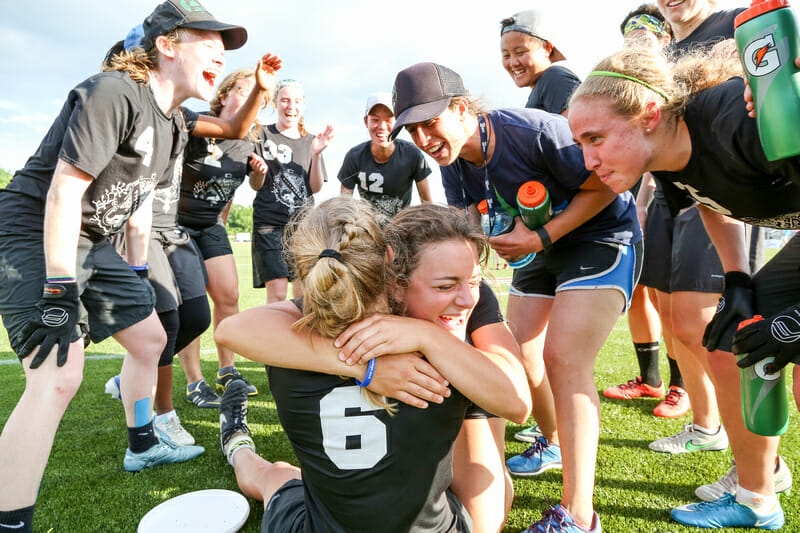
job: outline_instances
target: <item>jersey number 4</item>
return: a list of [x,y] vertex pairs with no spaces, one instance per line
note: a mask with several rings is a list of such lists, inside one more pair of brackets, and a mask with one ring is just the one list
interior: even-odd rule
[[320,416],[324,451],[332,462],[341,470],[372,469],[387,453],[387,429],[385,424],[375,416],[376,407],[368,402],[362,395],[359,386],[337,387],[324,396],[320,402]]

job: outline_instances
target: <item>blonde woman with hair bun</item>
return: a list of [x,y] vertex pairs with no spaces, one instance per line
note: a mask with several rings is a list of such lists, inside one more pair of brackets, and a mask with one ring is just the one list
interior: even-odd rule
[[[303,470],[286,463],[270,463],[257,455],[246,424],[247,398],[243,386],[230,385],[221,402],[221,437],[224,453],[233,467],[243,493],[265,502],[262,531],[288,532],[309,530],[372,531],[377,526],[388,531],[471,532],[472,522],[462,503],[447,489],[452,478],[452,448],[464,419],[470,400],[511,420],[523,421],[530,412],[530,397],[515,341],[499,314],[499,304],[490,290],[482,290],[480,269],[486,253],[486,239],[458,212],[430,204],[408,208],[396,216],[384,232],[368,205],[349,197],[337,197],[308,210],[293,229],[292,252],[306,291],[302,301],[281,302],[243,312],[222,322],[216,332],[216,340],[253,360],[265,363],[281,422]],[[405,232],[421,219],[436,232]],[[392,309],[405,311],[406,316],[390,315]]]

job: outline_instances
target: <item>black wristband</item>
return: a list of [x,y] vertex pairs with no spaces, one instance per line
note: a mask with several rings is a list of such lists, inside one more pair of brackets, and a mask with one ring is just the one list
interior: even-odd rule
[[742,288],[752,288],[752,279],[749,274],[739,271],[725,272],[724,289],[741,287]]
[[541,226],[535,229],[535,230],[540,239],[542,243],[544,252],[548,252],[552,248],[553,244],[547,231],[544,227],[545,226]]

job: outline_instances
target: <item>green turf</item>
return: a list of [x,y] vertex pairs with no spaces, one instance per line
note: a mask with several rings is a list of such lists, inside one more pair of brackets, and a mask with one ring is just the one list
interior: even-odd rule
[[[121,357],[106,359],[90,359],[86,361],[83,385],[64,416],[40,490],[34,526],[36,531],[90,532],[135,531],[138,522],[150,508],[172,496],[204,488],[237,489],[232,471],[219,452],[217,410],[198,409],[184,400],[185,379],[179,365],[175,365],[174,401],[183,424],[206,449],[206,454],[186,464],[162,466],[136,474],[123,472],[122,460],[127,441],[121,404],[102,394],[105,381],[120,370]],[[694,530],[669,521],[669,508],[694,501],[694,487],[717,479],[730,467],[730,452],[703,452],[676,456],[657,454],[646,449],[649,441],[679,431],[691,416],[675,420],[658,419],[650,414],[659,400],[651,399],[620,401],[602,398],[602,418],[594,503],[606,532],[665,532]],[[258,387],[261,394],[251,401],[249,420],[259,452],[267,459],[296,462],[288,442],[281,431],[262,367],[239,357],[236,365],[247,379]],[[536,478],[514,479],[516,496],[506,531],[517,532],[539,517],[547,499],[555,504],[561,496],[561,474],[551,470]],[[635,358],[624,317],[620,319],[597,361],[596,382],[600,390],[632,378],[636,370]],[[24,379],[20,364],[0,364],[0,424],[4,424],[23,389]],[[234,244],[240,276],[240,307],[247,308],[264,303],[265,291],[252,289],[249,244]],[[781,444],[781,453],[791,468],[800,465],[797,431],[799,414],[792,406],[789,432]],[[781,496],[787,523],[783,531],[800,531],[799,495]],[[202,338],[202,367],[207,380],[212,380],[216,367],[216,355],[209,331]],[[122,354],[120,347],[113,340],[89,347],[87,355]],[[507,425],[507,457],[520,452],[526,447],[512,438],[519,426]],[[262,505],[252,502],[250,517],[243,531],[258,532]],[[0,360],[14,360],[3,329],[0,338]],[[505,292],[510,270],[494,271]],[[668,375],[667,364],[663,360],[662,375]]]

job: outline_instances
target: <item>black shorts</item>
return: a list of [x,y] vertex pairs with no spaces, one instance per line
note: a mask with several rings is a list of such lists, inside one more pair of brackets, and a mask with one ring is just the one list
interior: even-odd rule
[[300,533],[305,531],[306,510],[303,485],[302,480],[294,479],[287,482],[279,488],[266,505],[261,523],[261,533]]
[[684,291],[688,292],[721,293],[724,279],[724,272],[718,254],[707,233],[698,209],[694,206],[682,212],[676,217],[672,217],[666,204],[654,201],[646,223],[644,238],[644,265],[640,283],[665,293]]
[[160,313],[177,310],[183,301],[205,296],[208,279],[204,263],[198,250],[186,231],[176,229],[166,230],[152,229],[148,251],[149,279],[156,293],[156,310]]
[[[756,313],[766,318],[771,318],[788,307],[800,303],[800,233],[789,241],[764,267],[757,272],[753,278],[753,286],[755,309]],[[734,324],[721,338],[719,349],[731,352],[731,346],[736,327]]]
[[[301,480],[295,479],[287,482],[276,492],[266,505],[261,524],[261,533],[300,533],[305,531],[306,511],[303,484]],[[446,496],[449,506],[453,513],[455,521],[452,528],[448,530],[454,533],[467,533],[473,531],[473,524],[471,518],[463,505],[451,491],[447,489]],[[378,525],[374,529],[380,532],[380,526]]]
[[630,300],[641,270],[642,241],[634,245],[594,242],[581,242],[571,243],[554,248],[550,252],[537,254],[533,262],[522,268],[514,271],[509,295],[553,298],[557,292],[569,290],[614,289],[620,291],[625,299],[625,311],[630,304]]
[[497,416],[487,411],[479,406],[473,402],[469,402],[464,418],[465,420],[472,419],[481,419],[498,418]]
[[288,251],[284,252],[283,243],[283,236],[285,227],[263,226],[254,229],[252,244],[253,288],[263,288],[267,282],[277,279],[286,278],[290,281],[296,279],[289,264]]
[[[143,282],[121,257],[106,238],[95,243],[81,237],[78,243],[76,276],[79,287],[82,306],[79,321],[71,341],[77,340],[87,332],[93,342],[99,342],[110,336],[147,318],[153,312],[154,296],[149,286]],[[29,320],[42,296],[42,289],[46,279],[44,255],[43,235],[39,233],[14,233],[0,232],[0,314],[7,330],[12,349],[18,354],[26,339],[21,336],[22,330]]]
[[199,250],[203,260],[207,260],[215,257],[227,255],[232,255],[233,251],[226,231],[223,225],[219,224],[200,229],[184,228],[191,238]]

